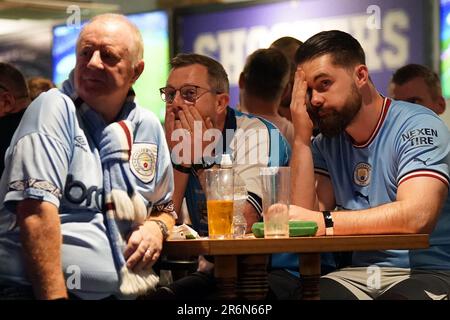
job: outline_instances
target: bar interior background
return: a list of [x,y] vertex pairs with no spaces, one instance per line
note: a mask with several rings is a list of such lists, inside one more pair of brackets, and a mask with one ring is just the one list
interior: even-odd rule
[[[191,51],[207,54],[217,59],[225,66],[230,78],[232,99],[231,106],[235,107],[237,100],[237,77],[242,69],[246,56],[258,48],[266,46],[277,37],[288,35],[294,36],[303,41],[318,31],[337,28],[351,33],[362,42],[367,55],[369,69],[380,92],[386,95],[389,77],[396,68],[408,63],[418,63],[427,65],[440,74],[446,98],[450,100],[450,0],[293,0],[289,1],[193,0],[153,0],[139,1],[119,0],[75,1],[53,0],[0,0],[0,61],[14,63],[27,76],[39,75],[55,79],[55,64],[53,54],[55,26],[73,23],[77,19],[84,21],[95,15],[106,12],[129,14],[160,11],[167,15],[167,46],[162,57],[158,81],[163,83],[147,83],[148,78],[142,79],[142,86],[159,98],[157,90],[152,88],[163,85],[168,71],[167,60],[178,52]],[[163,103],[150,98],[149,107],[163,120]],[[145,66],[150,70],[158,65],[151,57]],[[442,117],[450,127],[450,111],[447,110]]]

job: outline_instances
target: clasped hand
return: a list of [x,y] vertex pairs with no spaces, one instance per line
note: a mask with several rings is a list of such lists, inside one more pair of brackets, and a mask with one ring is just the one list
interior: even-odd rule
[[146,221],[133,231],[128,239],[126,248],[124,252],[124,255],[128,268],[133,270],[134,272],[138,272],[144,269],[150,268],[158,259],[162,250],[163,238],[162,232],[157,224],[151,221]]

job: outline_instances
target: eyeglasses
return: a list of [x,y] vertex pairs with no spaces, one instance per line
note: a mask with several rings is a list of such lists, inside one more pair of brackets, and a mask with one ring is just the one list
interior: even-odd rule
[[[208,92],[213,92],[217,94],[221,92],[216,92],[199,86],[193,85],[185,85],[177,89],[169,86],[167,87],[163,87],[159,89],[161,98],[164,102],[169,103],[173,103],[177,91],[179,91],[181,96],[185,102],[190,103],[194,103],[203,95]],[[199,94],[199,89],[206,90]]]

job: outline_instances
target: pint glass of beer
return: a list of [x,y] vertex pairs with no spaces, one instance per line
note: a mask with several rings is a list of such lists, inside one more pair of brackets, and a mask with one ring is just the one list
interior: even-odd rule
[[207,213],[208,219],[208,231],[210,239],[221,239],[232,238],[233,207],[234,191],[234,187],[233,168],[222,169],[214,168],[212,169],[205,170],[206,180]]

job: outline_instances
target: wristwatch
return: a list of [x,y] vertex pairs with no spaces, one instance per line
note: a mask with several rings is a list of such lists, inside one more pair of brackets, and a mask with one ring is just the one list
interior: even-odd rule
[[154,219],[152,219],[149,221],[155,222],[159,227],[161,231],[163,236],[163,240],[166,240],[169,236],[169,231],[167,226],[163,221]]
[[325,225],[325,232],[326,236],[330,236],[334,235],[334,222],[330,211],[324,210],[326,211],[322,211],[324,219]]

